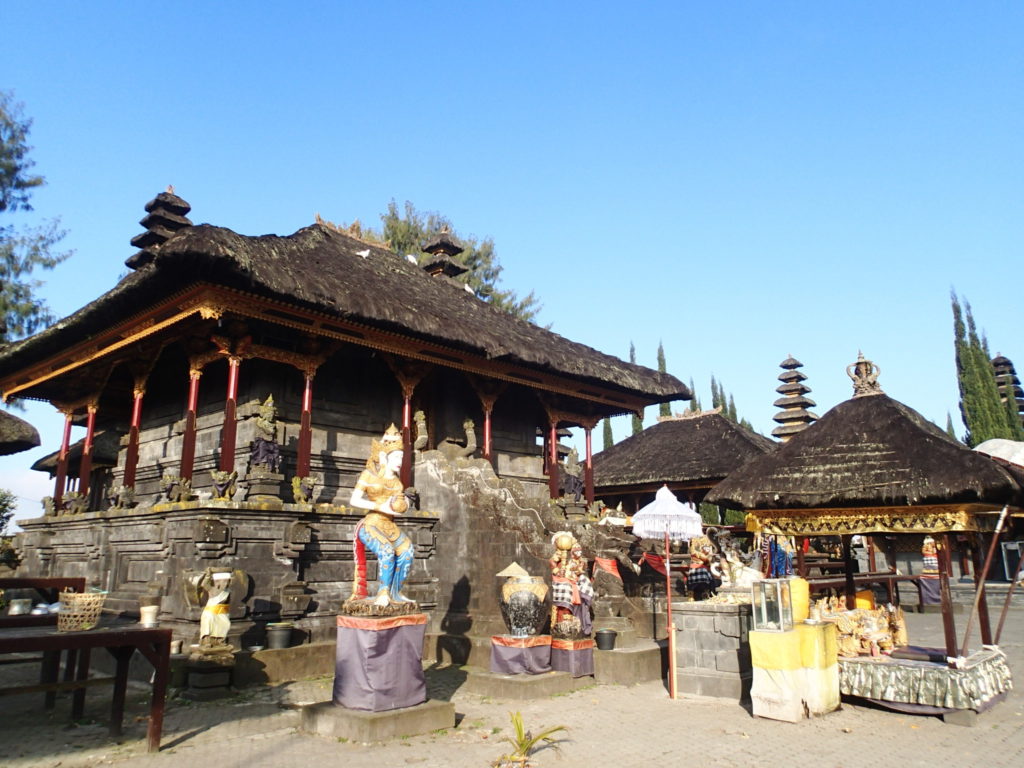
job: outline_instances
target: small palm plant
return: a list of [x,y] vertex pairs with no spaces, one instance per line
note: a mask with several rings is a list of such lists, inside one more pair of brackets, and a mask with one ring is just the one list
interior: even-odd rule
[[492,768],[526,768],[530,765],[529,758],[532,753],[544,747],[549,746],[559,750],[559,740],[554,738],[554,734],[564,731],[568,731],[567,727],[559,725],[547,728],[535,735],[530,731],[525,730],[521,713],[517,711],[510,714],[513,731],[513,735],[504,737],[504,741],[512,745],[513,749],[511,753],[502,756],[492,764]]

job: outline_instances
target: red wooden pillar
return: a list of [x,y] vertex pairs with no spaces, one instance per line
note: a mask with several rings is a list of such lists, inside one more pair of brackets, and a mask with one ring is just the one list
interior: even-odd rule
[[592,428],[588,426],[584,428],[585,432],[585,451],[586,455],[585,462],[585,496],[588,506],[594,502],[593,464],[592,447]]
[[123,480],[122,485],[134,488],[139,451],[139,436],[141,421],[142,404],[145,391],[143,387],[137,383],[133,393],[133,404],[128,439]]
[[182,479],[192,480],[197,428],[197,415],[199,384],[202,370],[192,367],[190,371],[190,378],[186,417],[179,474]]
[[98,408],[95,403],[90,403],[87,407],[87,419],[85,440],[79,470],[79,482],[78,491],[84,497],[88,497],[92,464],[92,451],[95,432],[95,418]]
[[557,424],[557,420],[552,420],[550,424],[549,437],[549,455],[548,459],[549,471],[549,491],[551,500],[559,497],[559,480],[558,447]]
[[483,428],[483,458],[489,462],[492,462],[492,420],[493,404],[485,404],[483,406],[484,421]]
[[228,358],[228,377],[227,390],[221,438],[219,470],[227,472],[234,470],[237,426],[237,400],[240,364],[241,358],[233,355]]
[[312,401],[312,388],[314,372],[308,370],[305,374],[305,383],[302,404],[296,474],[300,477],[305,477],[309,475],[310,469],[312,433],[311,419]]
[[61,445],[58,456],[57,468],[53,498],[55,510],[59,513],[61,508],[67,475],[68,463],[68,457],[73,414],[70,410],[65,412],[65,422]]
[[412,405],[411,401],[414,390],[411,386],[402,385],[403,395],[402,426],[401,430],[403,445],[403,453],[400,471],[400,479],[404,488],[412,485],[412,462],[413,444],[411,435],[412,421]]

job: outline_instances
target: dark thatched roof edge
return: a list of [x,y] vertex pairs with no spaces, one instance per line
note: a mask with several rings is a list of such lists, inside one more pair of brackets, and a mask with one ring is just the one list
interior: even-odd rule
[[17,342],[0,351],[0,366],[7,369],[25,367],[135,314],[139,308],[198,283],[207,282],[282,301],[476,354],[638,395],[654,403],[689,399],[692,393],[676,377],[623,361],[506,313],[446,281],[431,277],[421,269],[389,252],[316,223],[289,236],[244,236],[224,228],[201,224],[182,230],[161,246],[154,262],[126,276],[110,291],[36,336]]
[[768,509],[861,508],[983,503],[992,505],[1019,504],[1022,490],[1011,474],[988,458],[968,449],[909,407],[885,395],[879,394],[846,400],[770,454],[755,459],[724,479],[709,495],[706,501],[735,509]]

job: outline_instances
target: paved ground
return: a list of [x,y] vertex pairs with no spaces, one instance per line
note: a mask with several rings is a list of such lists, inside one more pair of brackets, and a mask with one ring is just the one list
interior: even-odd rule
[[[388,768],[392,766],[486,766],[504,752],[501,737],[509,731],[508,712],[520,709],[529,728],[563,724],[571,729],[559,755],[550,749],[536,754],[538,765],[592,765],[632,767],[686,763],[703,767],[784,766],[794,758],[812,760],[815,768],[886,768],[896,766],[1019,768],[1024,764],[1024,682],[972,728],[944,724],[939,718],[904,715],[874,708],[845,704],[840,712],[793,724],[755,718],[738,705],[692,697],[670,702],[662,684],[650,683],[631,687],[597,686],[539,701],[515,704],[459,692],[462,672],[452,667],[427,670],[431,697],[454,700],[460,721],[455,729],[378,745],[349,743],[298,733],[298,705],[329,699],[332,680],[321,679],[247,691],[222,702],[197,704],[175,699],[169,702],[161,753],[148,755],[144,746],[146,699],[142,691],[131,693],[123,740],[116,742],[106,736],[107,689],[90,689],[84,722],[68,724],[69,698],[60,698],[52,714],[42,708],[42,694],[0,697],[0,764],[11,767],[112,765],[133,768],[187,765],[219,768],[304,765]],[[1017,608],[1009,617],[1002,644],[1018,680],[1024,681],[1024,610]],[[936,615],[908,615],[912,642],[941,644],[940,618]],[[22,665],[0,669],[0,681],[26,672]]]

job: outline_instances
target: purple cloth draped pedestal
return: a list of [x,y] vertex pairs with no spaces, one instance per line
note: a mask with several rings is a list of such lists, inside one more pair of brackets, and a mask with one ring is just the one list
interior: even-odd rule
[[551,635],[546,635],[527,637],[516,637],[509,635],[495,635],[491,640],[490,672],[497,674],[540,674],[551,670]]
[[551,668],[556,671],[563,671],[571,674],[574,678],[594,675],[594,662],[593,657],[594,641],[590,638],[579,640],[565,640],[556,638],[552,640],[551,661]]
[[412,614],[404,616],[383,618],[360,617],[339,615],[337,621],[336,670],[333,692],[333,704],[347,708],[376,712],[416,706],[426,701],[426,685],[422,665],[422,655],[427,619],[426,614]]
[[921,591],[922,605],[936,605],[941,603],[940,580],[937,578],[921,578],[919,582]]

